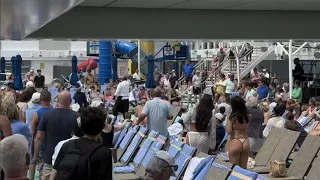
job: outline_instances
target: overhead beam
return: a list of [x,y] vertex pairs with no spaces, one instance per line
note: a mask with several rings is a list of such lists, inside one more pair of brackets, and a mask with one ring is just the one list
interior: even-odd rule
[[277,40],[294,39],[315,39],[319,38],[320,23],[315,23],[314,19],[320,19],[320,11],[256,11],[234,10],[202,10],[180,9],[151,9],[129,8],[113,8],[91,7],[76,7],[68,12],[47,24],[37,31],[29,35],[28,38],[57,38],[80,39],[273,39]]

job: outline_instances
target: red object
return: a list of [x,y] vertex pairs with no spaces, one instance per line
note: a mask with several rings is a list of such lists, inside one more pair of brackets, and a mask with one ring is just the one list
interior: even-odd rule
[[93,70],[97,68],[98,64],[93,58],[89,58],[89,59],[81,63],[77,66],[78,72],[80,72],[80,69],[83,69],[83,71],[87,71],[85,70],[89,69]]

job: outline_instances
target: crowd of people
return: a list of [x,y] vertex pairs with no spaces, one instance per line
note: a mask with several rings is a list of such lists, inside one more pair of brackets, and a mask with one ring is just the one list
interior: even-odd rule
[[[186,116],[176,120],[169,128],[167,122],[173,118],[172,106],[181,106],[183,102],[177,91],[178,77],[173,69],[166,74],[162,74],[157,68],[154,73],[155,88],[148,90],[143,86],[134,83],[141,80],[138,69],[132,77],[126,75],[118,82],[111,82],[105,86],[101,86],[90,70],[80,74],[78,83],[73,87],[60,85],[57,96],[53,97],[49,90],[45,85],[45,78],[38,69],[35,77],[30,73],[25,76],[25,83],[26,89],[18,94],[9,82],[8,89],[1,89],[0,114],[0,157],[1,179],[34,179],[37,170],[42,180],[67,179],[113,179],[113,166],[112,151],[114,139],[117,133],[130,124],[144,126],[150,131],[154,130],[164,136],[171,137],[185,137],[185,143],[206,154],[215,154],[225,150],[231,162],[243,168],[247,168],[248,158],[255,156],[274,127],[284,128],[301,132],[296,149],[298,150],[307,134],[320,136],[320,127],[316,127],[307,132],[304,127],[308,124],[302,124],[299,120],[306,117],[319,121],[320,97],[311,97],[308,109],[302,109],[302,90],[300,81],[296,79],[291,98],[288,83],[281,84],[278,75],[271,79],[265,70],[262,76],[255,68],[251,74],[250,79],[244,79],[238,82],[232,74],[219,73],[219,80],[215,82],[213,88],[208,90],[202,86],[209,76],[207,70],[199,71],[188,60],[183,68],[183,74],[188,90],[188,99],[186,111]],[[175,166],[174,159],[165,151],[159,151],[154,156],[146,170],[146,175],[136,179],[169,179],[174,172]],[[218,59],[225,58],[226,54],[221,50]],[[72,95],[70,88],[76,89]],[[129,107],[135,108],[132,112]],[[55,101],[56,105],[51,104]]]

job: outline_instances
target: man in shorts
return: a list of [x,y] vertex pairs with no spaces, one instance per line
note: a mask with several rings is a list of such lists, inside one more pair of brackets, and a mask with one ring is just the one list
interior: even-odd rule
[[191,64],[190,61],[191,60],[187,60],[185,65],[183,67],[183,74],[185,77],[186,83],[187,85],[191,85],[192,83],[193,72],[195,69],[194,65]]

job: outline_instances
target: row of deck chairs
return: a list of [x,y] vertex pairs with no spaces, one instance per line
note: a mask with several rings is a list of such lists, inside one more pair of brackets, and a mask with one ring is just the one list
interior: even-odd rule
[[[208,179],[214,179],[212,174],[216,171],[221,171],[221,167],[223,167],[223,171],[227,171],[229,172],[228,176],[223,177],[219,177],[219,179],[255,179],[259,180],[268,179],[276,179],[267,176],[270,170],[270,162],[273,160],[293,160],[288,169],[287,170],[287,177],[283,178],[276,178],[279,179],[304,179],[309,180],[318,179],[320,176],[319,166],[320,164],[320,151],[319,153],[320,145],[320,137],[311,135],[308,135],[297,153],[292,157],[292,151],[295,145],[300,133],[292,131],[282,128],[273,128],[263,146],[259,151],[255,158],[255,166],[253,169],[245,170],[240,168],[236,166],[228,169],[223,166],[214,166],[214,164],[205,176],[211,177]],[[217,156],[216,160],[220,161],[222,160],[226,162],[228,161],[223,156]],[[230,163],[228,167],[231,167]]]
[[[150,161],[157,151],[163,149],[168,151],[175,159],[176,164],[178,165],[178,170],[175,172],[177,176],[170,179],[180,179],[190,159],[195,156],[196,150],[190,146],[183,144],[182,142],[176,141],[169,142],[167,137],[163,136],[157,132],[152,131],[148,134],[148,130],[144,127],[135,126],[126,133],[122,140],[119,140],[119,145],[116,151],[117,156],[116,160],[119,162],[115,164],[114,172],[115,170],[115,179],[134,179],[140,176],[145,175],[145,169]],[[117,170],[125,169],[124,166],[129,165],[131,166],[126,166],[128,170],[132,166],[132,171],[121,172]],[[114,146],[117,147],[117,144]],[[126,131],[125,129],[122,131]]]
[[[320,137],[308,135],[301,147],[294,157],[289,156],[291,155],[300,133],[281,128],[273,128],[269,134],[263,146],[255,157],[255,166],[253,169],[245,170],[228,162],[223,156],[207,156],[205,166],[200,167],[200,162],[194,173],[195,175],[193,179],[261,179],[270,179],[267,175],[269,172],[269,165],[272,160],[286,160],[293,159],[287,171],[287,177],[281,179],[305,179],[310,180],[320,178],[320,172],[318,168],[320,164]],[[115,145],[117,149],[117,161],[122,165],[132,165],[133,169],[130,173],[116,173],[116,179],[134,179],[139,176],[143,176],[148,163],[157,150],[163,149],[168,151],[175,157],[176,163],[179,167],[176,176],[170,179],[182,179],[185,170],[191,158],[196,155],[196,149],[178,141],[173,141],[170,143],[165,143],[168,139],[156,132],[152,131],[147,136],[147,128],[135,126],[131,130],[125,129],[121,132],[122,136]]]

